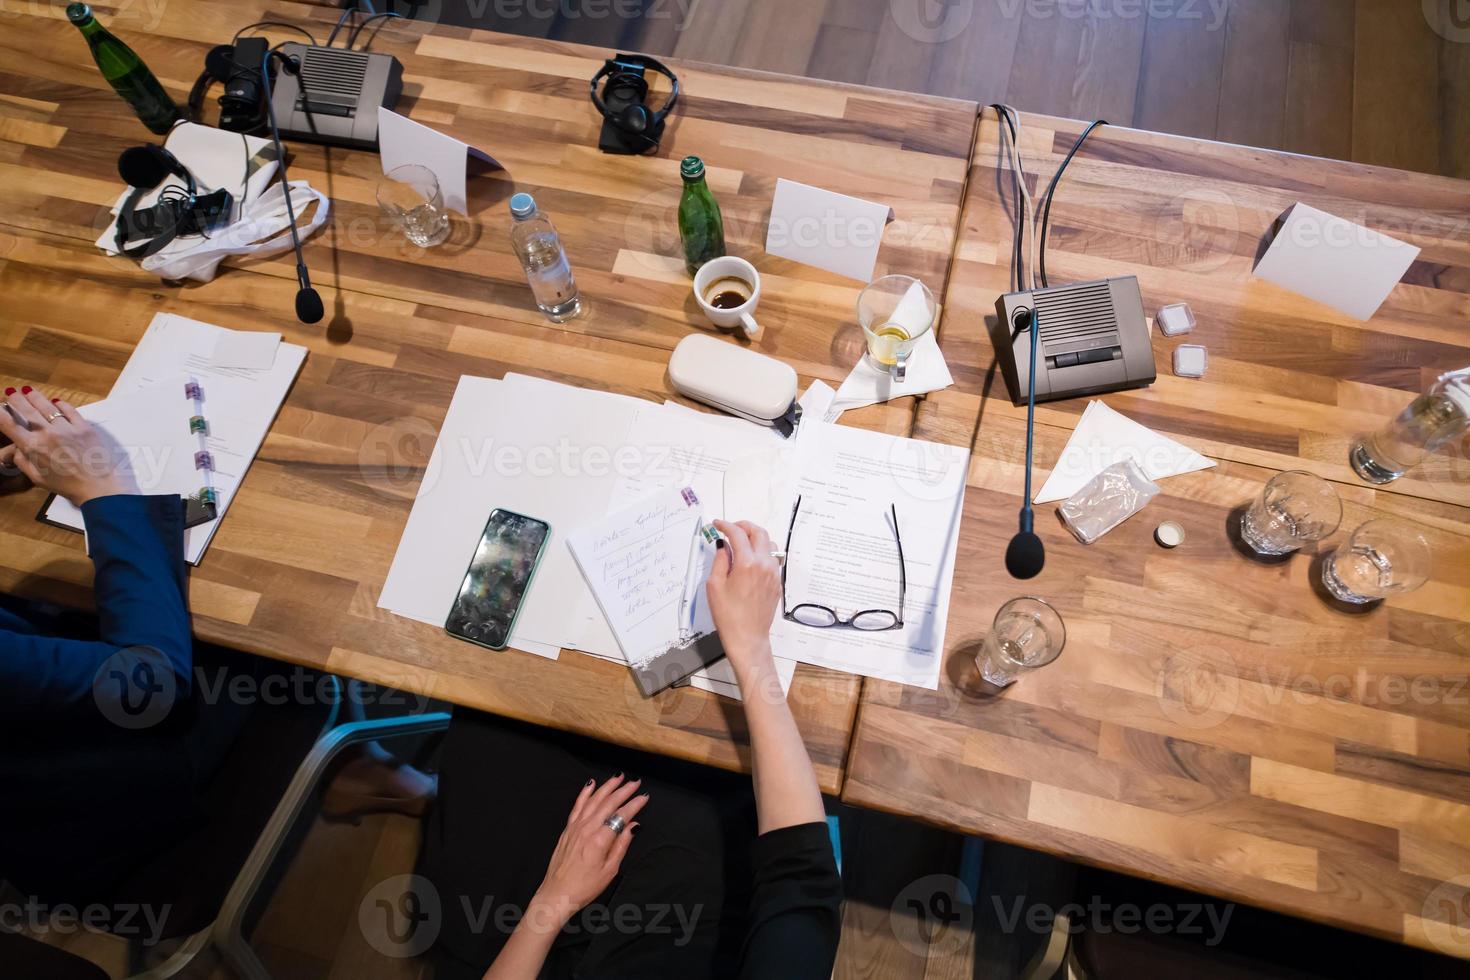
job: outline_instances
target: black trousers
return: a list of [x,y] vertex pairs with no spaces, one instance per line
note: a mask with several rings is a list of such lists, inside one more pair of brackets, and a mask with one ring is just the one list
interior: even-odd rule
[[749,777],[635,752],[587,739],[461,710],[457,712],[443,748],[439,800],[427,824],[420,870],[436,890],[443,916],[436,948],[436,978],[478,980],[501,949],[541,881],[576,797],[588,779],[604,780],[620,772],[642,780],[651,799],[637,819],[640,825],[617,880],[557,937],[541,978],[708,978],[734,975],[745,933],[751,881],[748,851],[756,835],[754,800]]
[[[18,725],[0,720],[0,783],[6,803],[0,810],[0,879],[51,904],[86,904],[113,899],[112,890],[197,829],[206,818],[200,794],[220,766],[250,714],[250,707],[221,697],[207,704],[197,690],[192,698],[180,701],[159,725],[137,730],[122,729],[93,712],[80,711],[49,723]],[[257,659],[201,644],[195,650],[195,666],[223,686],[223,678],[256,674]]]

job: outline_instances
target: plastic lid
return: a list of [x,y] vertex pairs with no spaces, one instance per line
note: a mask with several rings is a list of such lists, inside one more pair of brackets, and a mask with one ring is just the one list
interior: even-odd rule
[[1187,534],[1182,525],[1174,521],[1164,521],[1158,525],[1155,531],[1155,538],[1158,544],[1166,548],[1173,548],[1183,543]]
[[522,192],[514,195],[510,198],[509,205],[510,212],[516,220],[524,220],[534,215],[537,210],[536,202],[530,194]]
[[84,3],[72,3],[67,6],[66,11],[68,18],[75,23],[80,23],[84,22],[92,17],[92,12],[88,4]]
[[686,157],[681,161],[680,170],[682,178],[687,181],[697,180],[704,177],[705,167],[700,157],[691,155]]

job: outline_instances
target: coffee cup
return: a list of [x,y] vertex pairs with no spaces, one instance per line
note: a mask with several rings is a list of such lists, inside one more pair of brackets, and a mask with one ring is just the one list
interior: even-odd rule
[[761,328],[753,316],[760,298],[760,277],[753,265],[744,259],[732,256],[723,256],[708,261],[697,272],[694,279],[694,296],[711,324],[726,329],[741,329],[752,339],[758,338]]

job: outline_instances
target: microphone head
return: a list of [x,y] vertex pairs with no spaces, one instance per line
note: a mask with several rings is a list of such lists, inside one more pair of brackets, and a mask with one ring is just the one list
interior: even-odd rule
[[127,149],[120,156],[118,163],[118,173],[129,186],[140,188],[153,188],[162,183],[174,170],[175,164],[172,155],[162,147],[157,145],[145,145]]
[[302,323],[313,324],[318,322],[324,318],[324,307],[323,300],[315,289],[308,286],[299,290],[296,296],[295,307],[298,318]]
[[1005,563],[1008,573],[1018,579],[1029,579],[1040,573],[1045,563],[1045,550],[1041,539],[1032,531],[1024,530],[1018,532],[1009,542],[1005,556]]

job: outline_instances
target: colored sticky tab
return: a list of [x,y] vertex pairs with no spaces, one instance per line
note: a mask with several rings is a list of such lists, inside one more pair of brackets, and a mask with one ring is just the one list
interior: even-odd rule
[[207,422],[203,416],[196,415],[190,418],[189,425],[191,433],[207,433]]
[[691,507],[699,505],[699,499],[691,487],[686,487],[681,490],[681,495],[686,505]]
[[196,469],[204,469],[211,470],[214,468],[211,454],[207,451],[202,450],[195,453],[194,460]]

